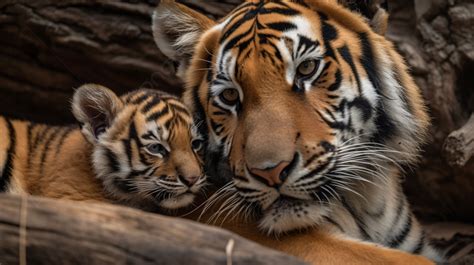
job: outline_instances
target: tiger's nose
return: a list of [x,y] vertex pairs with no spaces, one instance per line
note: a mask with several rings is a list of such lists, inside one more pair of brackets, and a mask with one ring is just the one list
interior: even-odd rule
[[200,177],[198,176],[185,176],[179,175],[178,177],[180,181],[184,184],[189,187],[191,187],[198,181]]
[[284,161],[282,162],[281,162],[277,165],[273,167],[262,169],[256,168],[252,168],[251,167],[250,172],[254,177],[262,179],[267,182],[268,186],[272,187],[278,185],[282,184],[282,182],[284,182],[288,176],[288,170],[286,170],[290,164],[289,162]]

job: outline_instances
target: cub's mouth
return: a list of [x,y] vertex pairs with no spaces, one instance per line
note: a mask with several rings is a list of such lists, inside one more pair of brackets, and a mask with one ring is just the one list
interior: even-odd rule
[[194,201],[196,197],[196,194],[191,191],[186,191],[186,192],[178,194],[168,193],[168,195],[160,195],[157,199],[157,196],[155,196],[155,201],[159,206],[163,208],[172,210],[186,207],[191,205]]

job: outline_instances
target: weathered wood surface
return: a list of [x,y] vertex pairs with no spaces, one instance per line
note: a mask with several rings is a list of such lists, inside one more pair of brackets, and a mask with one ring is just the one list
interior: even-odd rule
[[[116,265],[125,264],[160,264],[165,265],[186,264],[221,265],[226,264],[229,256],[233,265],[261,264],[276,265],[303,265],[297,259],[263,247],[224,230],[181,219],[167,217],[118,206],[71,202],[31,197],[23,198],[15,196],[0,195],[0,205],[2,205],[0,213],[0,265],[19,264],[20,257],[26,257],[26,264],[43,264],[47,265],[80,264],[96,265],[112,264]],[[24,231],[25,255],[20,255],[20,236]],[[234,240],[233,250],[227,256],[226,249],[230,239]],[[22,215],[22,206],[26,215]]]
[[445,142],[444,147],[445,155],[450,165],[456,167],[463,167],[470,159],[474,153],[474,115],[473,113],[467,123],[458,130],[451,133],[447,138]]

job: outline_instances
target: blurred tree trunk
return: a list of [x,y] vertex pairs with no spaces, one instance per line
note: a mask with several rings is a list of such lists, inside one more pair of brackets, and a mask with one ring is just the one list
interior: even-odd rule
[[[181,85],[173,75],[172,64],[162,55],[153,42],[150,27],[150,16],[157,1],[73,0],[54,1],[50,0],[3,0],[0,4],[0,61],[0,113],[12,116],[57,123],[71,122],[69,100],[74,87],[86,82],[97,82],[122,92],[143,86],[157,88],[179,93]],[[471,0],[390,0],[391,18],[388,37],[393,40],[410,65],[417,82],[423,91],[433,116],[432,140],[426,147],[420,168],[405,179],[406,190],[420,215],[424,218],[474,221],[474,202],[474,159],[463,161],[455,157],[469,157],[467,147],[474,132],[462,129],[474,110],[474,5]],[[237,4],[240,0],[212,1],[185,0],[180,1],[215,18],[223,16]],[[447,142],[447,152],[443,148],[446,138],[454,131],[459,130],[465,133],[454,135],[461,148],[461,152]]]

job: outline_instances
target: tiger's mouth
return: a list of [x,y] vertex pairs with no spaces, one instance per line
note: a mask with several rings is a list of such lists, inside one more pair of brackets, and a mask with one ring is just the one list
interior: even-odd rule
[[285,232],[302,229],[306,229],[321,223],[325,217],[329,214],[330,210],[328,206],[314,200],[308,200],[285,196],[281,196],[276,200],[266,209],[262,213],[262,215],[259,221],[259,225],[260,229],[268,233],[277,235]]
[[330,206],[335,197],[340,196],[332,177],[333,171],[336,167],[336,159],[330,154],[323,156],[311,166],[305,166],[305,160],[301,159],[302,155],[298,154],[289,165],[290,169],[286,178],[279,184],[271,186],[250,174],[244,179],[235,178],[234,182],[241,197],[249,203],[257,204],[259,209],[257,216],[261,229],[271,234],[277,234],[295,230],[304,229],[321,224],[328,215],[331,210]]

